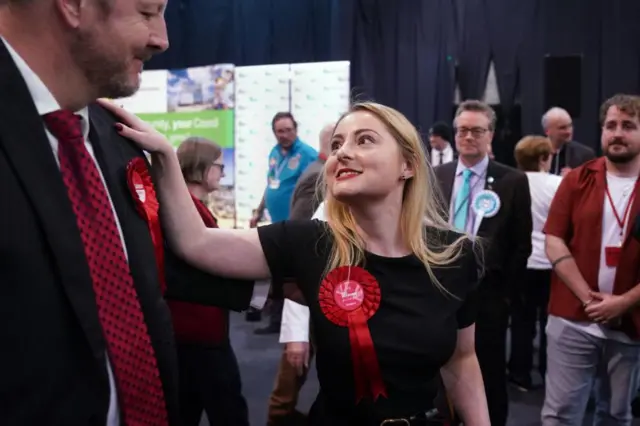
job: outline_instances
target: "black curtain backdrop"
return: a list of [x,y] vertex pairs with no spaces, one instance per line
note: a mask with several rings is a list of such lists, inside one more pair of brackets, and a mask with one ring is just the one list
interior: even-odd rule
[[[640,1],[636,0],[431,0],[170,0],[166,14],[171,49],[148,63],[148,69],[167,69],[223,63],[248,65],[345,60],[351,61],[353,97],[357,99],[372,99],[399,109],[424,132],[435,120],[451,120],[455,78],[460,86],[463,98],[481,98],[490,62],[494,62],[504,118],[519,112],[523,134],[541,133],[540,117],[544,112],[544,56],[582,55],[581,115],[574,118],[576,139],[597,149],[599,142],[598,110],[603,100],[617,92],[640,93]],[[499,152],[500,146],[494,142],[494,151]]]
[[636,0],[594,0],[587,2],[579,0],[537,0],[536,12],[531,16],[531,29],[523,44],[519,57],[520,83],[523,126],[524,134],[540,132],[540,118],[544,111],[544,55],[558,56],[573,55],[582,55],[581,108],[580,117],[574,117],[575,139],[599,151],[599,107],[604,100],[618,92],[640,94],[640,28],[637,24],[640,20],[640,3]]
[[398,108],[424,133],[428,130],[432,123],[438,120],[449,120],[455,84],[454,74],[455,60],[455,28],[448,24],[454,20],[454,10],[449,0],[434,0],[427,2],[375,0],[340,0],[345,11],[340,30],[342,40],[334,42],[347,48],[341,51],[342,57],[351,61],[351,81],[353,89],[352,97],[357,100],[372,100]]
[[488,16],[483,0],[463,0],[456,2],[457,16],[461,19],[456,23],[462,29],[457,32],[459,39],[457,43],[457,79],[462,99],[481,99],[484,93],[491,59],[491,43],[488,30]]

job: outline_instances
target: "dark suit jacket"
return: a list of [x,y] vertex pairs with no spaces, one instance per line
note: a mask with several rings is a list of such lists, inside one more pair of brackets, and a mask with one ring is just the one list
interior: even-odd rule
[[574,141],[570,141],[563,147],[566,151],[565,156],[566,154],[565,160],[566,166],[572,168],[572,169],[580,166],[590,160],[596,157],[594,150],[583,144],[579,142]]
[[[524,173],[495,161],[489,161],[486,178],[492,177],[494,179],[490,189],[497,193],[501,201],[501,207],[497,214],[490,218],[484,218],[478,231],[478,236],[483,243],[484,253],[485,276],[491,286],[498,286],[506,297],[514,296],[513,292],[522,280],[522,274],[526,269],[527,262],[532,250],[531,234],[532,230],[531,201],[528,179]],[[442,194],[443,202],[448,213],[454,184],[456,171],[458,162],[456,161],[434,168]],[[485,180],[485,189],[489,189],[489,185]]]
[[[0,197],[2,203],[0,220],[0,422],[4,426],[42,425],[55,426],[105,425],[110,397],[103,332],[98,318],[93,287],[75,218],[43,124],[22,77],[4,46],[0,43]],[[178,425],[177,367],[171,321],[168,309],[160,290],[153,245],[146,223],[137,212],[126,184],[126,167],[130,159],[144,155],[133,143],[118,136],[113,128],[114,118],[97,105],[90,108],[91,132],[90,137],[124,234],[130,267],[156,355],[167,403],[171,425]],[[195,277],[171,282],[169,293],[231,308],[248,307],[253,283],[237,285],[183,266],[185,273],[193,273]]]
[[317,189],[317,184],[323,170],[324,164],[318,160],[309,165],[298,180],[291,198],[291,205],[289,219],[294,220],[307,220],[311,218],[317,209],[320,203],[320,198]]

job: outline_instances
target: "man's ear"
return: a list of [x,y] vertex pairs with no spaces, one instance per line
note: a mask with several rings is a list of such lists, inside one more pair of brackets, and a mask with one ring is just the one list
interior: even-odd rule
[[83,9],[87,10],[87,0],[55,0],[54,3],[57,11],[68,26],[72,28],[77,28],[80,26],[81,16]]

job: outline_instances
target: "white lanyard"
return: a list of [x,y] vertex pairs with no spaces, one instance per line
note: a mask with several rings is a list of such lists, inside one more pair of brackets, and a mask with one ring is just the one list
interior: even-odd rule
[[274,175],[274,179],[279,181],[279,177],[284,168],[287,164],[289,160],[289,153],[287,153],[287,154],[281,157],[281,162],[276,167],[275,164],[273,169]]

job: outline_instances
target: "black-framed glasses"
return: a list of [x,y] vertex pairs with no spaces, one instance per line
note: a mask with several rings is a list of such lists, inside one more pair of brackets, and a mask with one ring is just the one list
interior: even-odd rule
[[489,131],[489,129],[480,127],[474,127],[470,128],[466,127],[460,127],[454,129],[457,136],[465,137],[466,135],[470,133],[474,138],[479,138]]
[[219,172],[224,173],[225,165],[223,164],[217,163],[213,163],[212,167],[213,166],[216,167],[221,171]]

